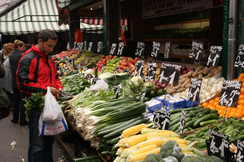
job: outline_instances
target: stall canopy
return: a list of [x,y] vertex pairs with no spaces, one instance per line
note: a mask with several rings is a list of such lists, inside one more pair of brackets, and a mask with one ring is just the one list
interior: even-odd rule
[[[57,6],[55,2],[55,0],[28,0],[7,14],[0,18],[0,33],[4,34],[5,35],[14,35],[29,34],[38,32],[44,29],[51,29],[57,32],[60,32],[69,30],[69,25],[65,25],[63,24],[59,26],[58,24],[59,20],[59,16]],[[92,25],[86,24],[81,22],[80,26],[80,30],[94,33],[95,32],[101,32],[104,26],[100,25]]]

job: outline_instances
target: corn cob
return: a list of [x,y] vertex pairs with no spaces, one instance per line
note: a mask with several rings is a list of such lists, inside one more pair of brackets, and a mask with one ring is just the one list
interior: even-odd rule
[[174,132],[170,133],[172,132],[168,133],[169,132],[165,133],[151,133],[148,137],[148,138],[157,137],[166,137],[167,138],[173,135],[175,135],[175,133]]
[[133,156],[143,153],[149,151],[158,147],[157,145],[153,144],[154,145],[149,145],[145,147],[143,147],[135,151],[132,155]]
[[123,152],[125,148],[123,147],[121,147],[117,150],[116,155],[120,156],[122,152]]
[[[128,140],[125,145],[127,147],[131,147],[146,140],[147,138],[150,134],[142,134],[135,136],[138,138],[134,138],[128,139]],[[134,137],[133,135],[132,137]]]
[[123,137],[123,138],[131,136],[136,134],[140,132],[141,130],[142,129],[146,127],[146,124],[142,123],[144,124],[138,124],[140,125],[133,126],[124,130],[122,133],[121,137]]
[[163,142],[162,141],[161,139],[151,139],[153,140],[149,140],[138,144],[135,146],[139,149],[145,147],[149,145],[153,145],[154,144],[158,146],[159,148],[161,146]]
[[127,157],[132,153],[133,153],[136,148],[136,146],[135,146],[128,148],[124,149],[122,153],[121,152],[121,157]]
[[153,149],[149,151],[133,156],[129,156],[127,159],[127,162],[132,162],[141,161],[145,160],[146,156],[152,153],[159,154],[160,152],[160,148],[157,148]]
[[147,128],[143,128],[142,127],[141,134],[152,133],[175,133],[173,131],[167,130],[163,130],[153,129]]
[[188,146],[185,144],[179,144],[179,145],[181,148],[186,147]]

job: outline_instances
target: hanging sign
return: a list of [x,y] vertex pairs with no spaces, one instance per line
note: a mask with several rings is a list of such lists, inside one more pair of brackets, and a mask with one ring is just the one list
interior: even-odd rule
[[237,107],[238,102],[241,88],[242,86],[242,81],[233,81],[225,80],[223,83],[220,97],[219,101],[219,105],[223,106],[232,107]]
[[130,76],[130,70],[128,69],[123,69],[122,72],[127,72]]
[[120,42],[119,45],[117,53],[117,55],[121,56],[123,53],[124,46],[124,42]]
[[117,48],[117,43],[112,43],[111,49],[110,50],[110,54],[113,55],[115,54],[116,46]]
[[88,51],[90,52],[92,48],[93,42],[89,42]]
[[148,63],[148,66],[146,80],[149,81],[154,81],[155,79],[156,72],[157,66],[157,64],[155,63]]
[[237,151],[236,158],[236,162],[243,162],[244,160],[244,144],[241,140],[237,140]]
[[152,52],[151,53],[151,57],[157,57],[158,54],[160,49],[160,42],[157,42],[153,41]]
[[137,45],[137,50],[136,48],[135,56],[143,56],[144,55],[145,43],[142,42],[138,42]]
[[211,129],[209,129],[209,134],[210,146],[210,150],[211,154],[212,154],[228,161],[229,161],[230,156],[229,143],[229,138],[228,136]]
[[218,66],[220,58],[222,51],[222,46],[211,46],[210,51],[210,53],[208,59],[207,66]]
[[199,101],[199,95],[201,87],[202,79],[203,78],[191,78],[191,82],[188,95],[188,100],[194,101],[197,102]]
[[116,94],[116,99],[118,99],[119,93],[119,91],[120,87],[118,86],[114,86],[113,93]]
[[103,43],[104,42],[98,42],[97,47],[97,53],[102,53]]
[[184,133],[183,132],[184,127],[185,125],[186,113],[183,109],[182,111],[179,125],[180,134]]
[[239,46],[238,53],[238,57],[237,55],[236,60],[234,66],[235,67],[240,67],[244,68],[244,44],[240,44]]
[[85,41],[83,42],[84,50],[87,50],[87,42]]
[[169,56],[171,49],[171,42],[166,42],[165,45],[165,50],[164,59],[168,59],[169,57]]
[[179,78],[180,74],[180,70],[181,66],[173,64],[163,63],[162,62],[161,66],[159,78],[159,82],[160,82],[173,85],[178,85]]
[[144,61],[141,60],[136,62],[136,67],[135,69],[134,76],[140,75],[138,76],[143,76],[143,73],[142,73],[144,66]]
[[158,110],[157,108],[154,112],[154,121],[157,126],[161,128],[160,129],[164,130],[168,130],[169,128],[170,119],[171,113],[168,111],[166,111],[162,109]]
[[70,50],[70,45],[68,41],[67,43],[67,47],[66,45],[67,50]]
[[190,59],[191,58],[195,58],[196,61],[200,61],[202,57],[203,51],[203,42],[198,41],[194,40],[193,40],[192,44],[192,48],[189,54]]

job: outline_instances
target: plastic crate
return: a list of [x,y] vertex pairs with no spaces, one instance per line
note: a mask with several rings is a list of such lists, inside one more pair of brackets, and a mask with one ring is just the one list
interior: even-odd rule
[[74,159],[73,158],[73,162],[102,162],[102,161],[99,156],[87,156],[89,157],[85,157]]
[[198,106],[200,102],[200,97],[198,102],[197,102],[189,100],[186,100],[186,106],[187,108],[192,106],[193,107]]

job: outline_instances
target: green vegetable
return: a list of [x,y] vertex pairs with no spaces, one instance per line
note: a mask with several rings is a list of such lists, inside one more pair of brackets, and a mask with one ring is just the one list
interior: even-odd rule
[[162,159],[161,155],[152,153],[152,154],[147,155],[147,156],[144,162],[158,162]]
[[152,98],[157,96],[157,91],[155,90],[151,90],[150,93],[150,97]]
[[200,126],[205,126],[211,124],[212,124],[218,121],[219,120],[214,119],[212,120],[205,121],[200,123]]
[[162,159],[160,162],[179,162],[176,158],[172,156],[168,156],[168,157]]
[[203,158],[199,156],[186,156],[180,161],[183,162],[204,162],[204,158]]
[[194,128],[199,127],[201,122],[213,119],[213,115],[211,114],[207,114],[209,115],[206,115],[197,120],[193,125]]
[[223,162],[222,159],[218,158],[220,157],[214,156],[210,156],[205,158],[205,162]]
[[192,119],[191,121],[187,122],[186,121],[185,127],[192,127],[194,123],[198,120],[198,118],[196,119]]
[[45,101],[43,96],[43,92],[39,92],[37,93],[32,93],[30,97],[29,95],[28,97],[23,99],[25,102],[24,106],[27,108],[26,112],[27,116],[29,116],[32,110],[37,110],[37,113],[39,116],[44,108],[44,101]]
[[166,92],[167,91],[163,89],[159,89],[157,92],[157,96],[160,96],[165,94]]
[[177,143],[177,142],[173,140],[170,140],[163,145],[162,146],[160,150],[160,155],[164,158],[169,156],[173,156],[173,157],[177,158],[178,161],[182,161],[181,160],[184,156],[184,154],[183,154],[181,149]]

